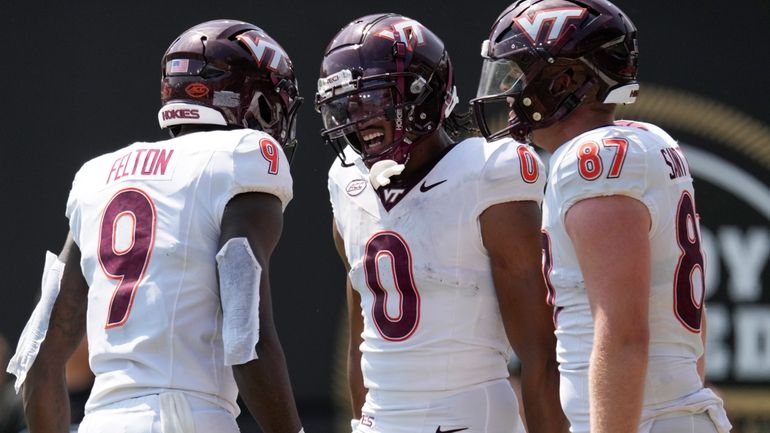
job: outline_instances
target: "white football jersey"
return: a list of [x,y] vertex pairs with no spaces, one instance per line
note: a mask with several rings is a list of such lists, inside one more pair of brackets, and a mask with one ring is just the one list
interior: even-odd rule
[[[552,155],[543,209],[544,249],[544,271],[556,309],[557,358],[560,364],[562,404],[575,432],[587,432],[589,413],[588,388],[588,368],[593,339],[593,321],[584,282],[577,258],[564,224],[567,212],[573,204],[585,198],[612,195],[623,195],[637,199],[648,207],[652,223],[649,235],[651,254],[651,283],[649,311],[650,346],[644,398],[645,413],[660,412],[666,405],[700,390],[703,386],[696,370],[696,361],[704,353],[700,332],[703,295],[704,262],[691,175],[686,159],[676,141],[657,126],[641,123],[619,122],[614,126],[603,127],[585,133],[564,144]],[[612,266],[612,257],[607,257],[607,266]],[[707,400],[718,398],[709,392]]]
[[71,232],[82,253],[81,268],[89,286],[87,319],[90,365],[96,376],[87,411],[122,400],[160,392],[169,389],[183,391],[218,404],[237,415],[237,388],[230,368],[225,366],[223,358],[222,320],[215,259],[224,207],[233,196],[247,192],[263,192],[277,196],[286,207],[292,196],[292,183],[288,163],[279,145],[267,134],[250,130],[232,130],[195,133],[156,143],[139,142],[87,162],[76,175],[67,205]]
[[421,391],[426,399],[441,392],[458,391],[470,386],[506,377],[510,347],[504,331],[488,258],[480,233],[479,216],[486,209],[496,204],[512,201],[542,201],[544,182],[542,164],[530,147],[506,140],[487,143],[478,137],[457,143],[414,187],[402,189],[389,185],[382,192],[388,211],[368,180],[369,172],[357,156],[347,148],[348,161],[355,159],[354,167],[342,167],[339,161],[332,166],[329,175],[329,190],[337,227],[344,241],[345,250],[351,269],[349,277],[360,296],[364,325],[361,363],[365,385],[371,393]]

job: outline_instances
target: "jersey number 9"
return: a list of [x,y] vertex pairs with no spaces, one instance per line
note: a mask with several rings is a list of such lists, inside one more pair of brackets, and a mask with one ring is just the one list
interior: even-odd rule
[[99,230],[98,259],[105,276],[118,282],[109,306],[106,328],[118,327],[124,325],[129,315],[136,291],[148,265],[155,239],[156,213],[154,204],[148,195],[139,189],[129,188],[120,191],[111,198],[104,210]]

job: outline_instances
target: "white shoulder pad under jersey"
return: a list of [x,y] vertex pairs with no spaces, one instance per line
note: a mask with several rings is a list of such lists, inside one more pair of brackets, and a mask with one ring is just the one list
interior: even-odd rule
[[222,216],[229,200],[239,193],[260,192],[275,195],[285,207],[292,198],[292,182],[288,163],[280,146],[266,133],[246,129],[194,133],[155,143],[139,142],[87,162],[76,175],[67,204],[71,232],[82,253],[81,268],[89,287],[87,321],[90,362],[96,378],[87,408],[91,409],[117,401],[169,389],[183,389],[237,413],[237,391],[230,368],[225,366],[221,332],[222,318],[217,279],[216,261]]

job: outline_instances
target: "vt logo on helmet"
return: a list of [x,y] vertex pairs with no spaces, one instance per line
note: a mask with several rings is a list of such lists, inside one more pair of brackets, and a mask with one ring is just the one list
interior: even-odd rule
[[161,101],[163,105],[157,115],[161,128],[169,128],[173,136],[182,124],[203,124],[256,129],[268,133],[286,149],[296,145],[295,132],[296,114],[302,100],[299,96],[293,65],[283,48],[260,28],[245,22],[230,20],[215,20],[200,24],[187,30],[171,44],[162,59]]
[[[618,8],[608,2],[597,0],[527,0],[515,2],[500,15],[492,27],[490,36],[482,45],[483,66],[477,96],[471,103],[482,134],[489,139],[497,139],[509,135],[521,142],[527,142],[531,130],[548,127],[571,113],[589,95],[594,95],[598,101],[609,104],[633,103],[638,93],[638,85],[636,79],[638,52],[635,26]],[[571,78],[566,88],[558,85],[558,79],[565,74]]]
[[423,139],[440,127],[457,102],[451,63],[442,41],[429,30],[416,21],[397,14],[368,15],[350,23],[337,34],[327,48],[322,62],[316,97],[316,109],[321,113],[324,124],[321,134],[325,142],[333,148],[344,164],[347,164],[342,150],[347,145],[360,154],[364,163],[370,167],[377,161],[390,160],[402,165],[408,160],[410,152]]
[[[537,43],[544,39],[544,42],[551,43],[559,40],[565,33],[565,31],[568,27],[564,25],[570,20],[576,20],[584,17],[587,9],[580,7],[573,7],[569,8],[561,8],[541,10],[528,14],[514,18],[513,23],[521,29],[525,34],[529,36],[532,43]],[[548,31],[542,31],[546,29],[547,27]]]
[[412,44],[423,45],[425,44],[425,40],[422,34],[422,25],[416,21],[412,20],[404,20],[394,25],[392,30],[382,30],[376,35],[393,41],[398,41],[407,42],[407,49],[412,50]]

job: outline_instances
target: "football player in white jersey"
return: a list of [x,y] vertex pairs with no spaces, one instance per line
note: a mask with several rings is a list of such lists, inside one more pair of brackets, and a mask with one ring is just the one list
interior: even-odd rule
[[544,181],[541,163],[531,148],[508,139],[490,143],[475,137],[456,142],[449,135],[462,119],[451,113],[457,101],[451,62],[441,40],[419,22],[397,14],[379,14],[356,19],[339,32],[327,47],[322,64],[316,103],[324,122],[323,138],[338,152],[339,160],[330,168],[328,184],[334,216],[333,235],[346,268],[350,338],[348,371],[354,415],[352,430],[359,433],[437,433],[460,432],[512,433],[524,431],[506,369],[511,343],[522,360],[524,404],[530,432],[557,432],[566,423],[559,406],[551,309],[543,302],[547,293],[540,270],[539,223]]
[[292,198],[292,181],[284,148],[294,146],[295,113],[300,102],[292,63],[281,47],[260,28],[241,21],[215,20],[192,27],[173,42],[162,59],[160,126],[171,131],[173,138],[155,143],[139,142],[88,161],[76,174],[66,208],[71,233],[59,258],[49,253],[43,280],[43,296],[24,333],[9,369],[23,386],[26,413],[31,433],[69,432],[69,409],[64,383],[64,364],[86,331],[89,345],[90,365],[96,377],[79,432],[237,432],[238,392],[265,432],[294,433],[301,431],[283,352],[272,319],[268,262],[282,230],[283,210]]
[[[703,302],[704,262],[691,175],[681,148],[668,134],[654,125],[630,122],[613,122],[616,104],[635,102],[639,87],[636,80],[638,52],[635,26],[623,12],[606,0],[531,0],[514,2],[499,16],[481,50],[485,57],[478,97],[473,103],[486,137],[512,136],[521,142],[531,142],[551,153],[543,216],[544,273],[556,308],[557,355],[560,364],[562,404],[575,433],[682,433],[727,432],[730,427],[719,398],[702,384],[705,325]],[[483,106],[495,102],[503,104],[510,113],[507,127],[492,132]]]

